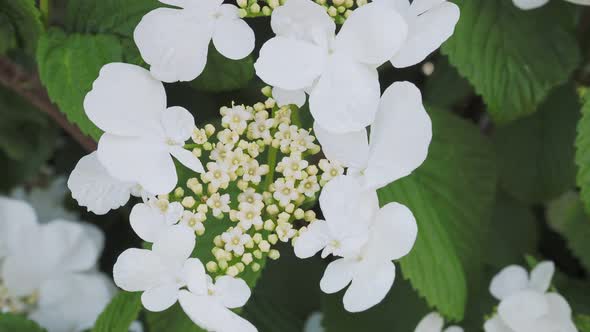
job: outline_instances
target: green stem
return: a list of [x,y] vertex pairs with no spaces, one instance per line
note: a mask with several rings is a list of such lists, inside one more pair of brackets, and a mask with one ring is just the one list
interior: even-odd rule
[[268,151],[267,158],[267,163],[269,167],[269,173],[266,175],[263,190],[267,191],[269,187],[274,181],[274,177],[276,165],[278,150],[278,148],[275,148],[271,146]]
[[39,4],[42,17],[46,27],[49,27],[51,10],[51,0],[40,0],[40,4]]

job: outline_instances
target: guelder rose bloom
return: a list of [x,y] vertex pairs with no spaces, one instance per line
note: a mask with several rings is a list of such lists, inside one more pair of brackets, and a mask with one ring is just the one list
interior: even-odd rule
[[371,126],[369,140],[365,129],[343,134],[335,134],[328,131],[316,122],[314,129],[316,136],[322,147],[324,153],[328,159],[339,162],[348,169],[348,175],[359,177],[366,188],[377,189],[408,175],[425,161],[432,136],[432,127],[430,119],[424,108],[420,91],[416,86],[408,82],[396,82],[385,91],[381,99],[375,121]]
[[441,315],[435,312],[432,312],[424,317],[419,323],[416,328],[414,332],[463,332],[464,330],[457,326],[450,326],[443,330],[444,320]]
[[[528,10],[535,9],[541,7],[545,5],[550,1],[548,0],[513,0],[514,4],[519,8],[524,10]],[[590,0],[564,0],[572,3],[582,5],[590,6]]]
[[[356,9],[346,21],[336,37],[336,26],[323,7],[309,0],[288,0],[286,5],[276,8],[272,15],[271,24],[276,36],[265,43],[260,52],[260,56],[255,64],[257,75],[268,84],[280,89],[295,93],[304,89],[310,93],[310,110],[316,121],[327,130],[341,133],[361,129],[372,123],[378,106],[380,91],[377,67],[387,61],[401,46],[406,38],[408,27],[404,20],[395,10],[388,7],[369,4]],[[296,96],[290,98],[296,101],[301,99]]]
[[27,316],[52,332],[75,332],[84,330],[93,326],[95,320],[109,302],[112,295],[112,285],[102,273],[96,272],[96,264],[103,247],[104,238],[101,232],[92,226],[70,221],[56,220],[39,225],[36,215],[31,206],[23,202],[0,197],[0,247],[2,251],[0,265],[0,283],[8,292],[8,296],[18,299],[28,297],[35,299],[30,308],[24,310]]
[[246,22],[239,17],[239,8],[229,4],[222,4],[224,0],[160,0],[160,2],[182,8],[183,9],[163,8],[158,8],[145,15],[137,26],[134,32],[134,39],[144,60],[151,65],[151,74],[163,82],[191,81],[201,74],[206,64],[209,46],[211,40],[219,53],[228,58],[236,60],[241,59],[249,55],[254,48],[255,34]]
[[194,118],[187,110],[181,107],[166,108],[166,95],[163,84],[152,77],[148,71],[138,66],[121,63],[112,63],[104,66],[84,101],[84,107],[89,119],[105,132],[100,139],[97,156],[101,163],[114,178],[131,183],[137,183],[148,192],[155,194],[166,194],[173,190],[177,183],[176,169],[172,156],[193,171],[200,173],[204,171],[201,162],[188,150],[184,149],[184,143],[190,138],[194,128]]
[[320,204],[327,221],[314,221],[307,230],[294,243],[296,255],[301,258],[306,258],[323,249],[325,253],[330,253],[342,257],[329,264],[320,283],[320,288],[327,293],[336,293],[350,284],[343,298],[344,308],[352,313],[366,310],[382,301],[392,286],[395,278],[395,266],[392,260],[396,260],[406,255],[413,247],[417,234],[417,224],[410,210],[401,204],[391,203],[380,209],[375,191],[360,191],[358,179],[342,175],[328,183],[320,196]]
[[485,323],[484,328],[486,332],[576,332],[577,330],[572,320],[572,312],[568,303],[561,295],[548,291],[555,268],[553,262],[542,262],[531,271],[530,276],[524,268],[515,265],[507,267],[494,277],[490,286],[490,293],[500,301],[496,315]]

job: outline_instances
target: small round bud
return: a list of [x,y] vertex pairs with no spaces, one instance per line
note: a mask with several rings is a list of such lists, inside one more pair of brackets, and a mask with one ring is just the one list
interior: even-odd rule
[[265,106],[267,109],[271,109],[275,107],[276,103],[276,101],[272,98],[268,98],[265,102]]
[[268,205],[266,210],[267,212],[268,213],[273,216],[279,213],[279,209],[277,205],[273,204],[272,205]]
[[269,219],[264,222],[264,229],[268,231],[273,231],[275,229],[275,225],[273,221]]
[[269,242],[266,240],[262,240],[258,245],[259,249],[263,252],[269,252],[271,246]]
[[305,221],[310,222],[316,220],[316,215],[314,211],[310,210],[308,210],[307,212],[306,210],[304,217]]
[[253,237],[252,235],[252,240],[257,244],[261,242],[262,240],[262,234],[260,233],[256,233],[256,235],[255,233]]
[[306,171],[309,176],[313,176],[317,175],[319,170],[318,169],[316,165],[311,165],[307,167]]
[[210,124],[206,124],[204,128],[207,136],[210,137],[213,135],[214,135],[215,131],[216,131],[214,126]]
[[233,277],[236,277],[239,273],[240,272],[238,268],[234,265],[227,268],[226,274]]
[[200,158],[202,155],[202,150],[198,148],[194,148],[192,151],[192,153],[196,158]]
[[262,9],[262,14],[265,16],[270,16],[272,13],[272,9],[270,7],[266,6],[265,5]]
[[174,196],[178,198],[182,198],[184,196],[184,192],[185,193],[183,188],[179,187],[174,190]]
[[244,8],[248,5],[248,1],[246,0],[237,0],[237,3],[240,8]]
[[254,251],[253,254],[256,259],[262,259],[262,253],[261,251],[257,249],[257,250]]
[[278,250],[274,249],[273,249],[269,251],[269,253],[268,257],[273,260],[278,260],[280,257],[280,252]]
[[261,9],[260,5],[257,4],[259,3],[256,3],[252,4],[249,8],[251,13],[256,14],[260,13]]
[[[269,86],[265,86],[265,87],[261,89],[262,94],[266,97],[268,98],[272,97],[272,88]],[[272,8],[272,3],[271,6]]]
[[258,272],[261,268],[260,264],[258,263],[253,263],[251,266],[252,271],[254,272]]
[[332,6],[329,7],[327,12],[329,16],[334,17],[338,14],[338,12],[336,8]]
[[278,236],[275,234],[270,234],[268,237],[268,241],[273,245],[275,245],[278,241]]
[[221,261],[218,261],[218,265],[219,269],[224,270],[226,270],[228,268],[228,264],[227,261],[223,260],[219,260]]
[[222,238],[221,240],[221,236],[217,235],[214,239],[214,243],[216,247],[222,247],[224,244]]
[[294,211],[294,217],[299,220],[305,219],[304,218],[305,214],[303,209],[299,208],[298,209]]
[[290,203],[285,207],[285,211],[290,214],[292,214],[293,213],[295,208],[294,204]]
[[249,265],[253,260],[253,257],[251,253],[246,253],[242,256],[241,260],[245,265]]

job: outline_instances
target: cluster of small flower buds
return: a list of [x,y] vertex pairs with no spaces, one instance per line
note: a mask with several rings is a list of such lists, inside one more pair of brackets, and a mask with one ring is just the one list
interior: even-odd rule
[[270,16],[275,8],[279,6],[284,4],[286,0],[237,0],[236,2],[240,9],[239,12],[240,17],[253,17]]
[[355,6],[360,7],[367,4],[368,0],[315,0],[315,2],[319,4],[326,8],[327,13],[334,19],[337,24],[343,24],[346,19],[351,15],[353,10]]
[[206,171],[199,176],[191,177],[170,195],[158,197],[163,208],[170,202],[180,202],[185,210],[180,222],[194,229],[198,236],[197,247],[215,245],[205,260],[207,271],[214,277],[221,275],[238,276],[249,270],[255,272],[261,269],[266,257],[277,260],[280,256],[279,250],[272,248],[279,242],[289,242],[298,235],[296,221],[304,225],[316,219],[315,212],[304,208],[313,205],[323,185],[336,176],[343,174],[343,167],[322,158],[316,166],[309,161],[321,150],[310,130],[298,127],[300,109],[293,105],[279,107],[273,98],[271,87],[261,90],[268,99],[252,106],[236,105],[220,108],[222,129],[218,131],[211,125],[194,129],[191,144],[185,146],[202,160],[210,160],[206,165]]
[[[359,7],[367,4],[368,0],[315,0],[315,2],[324,7],[329,15],[329,16],[333,18],[337,24],[343,24],[346,19],[351,15],[355,5]],[[284,4],[286,0],[237,0],[236,2],[240,9],[239,13],[240,17],[251,17],[270,16],[275,8]]]
[[11,295],[9,291],[4,285],[0,278],[0,313],[23,314],[31,311],[35,306],[37,302],[37,298],[36,294],[31,295],[33,296],[21,297],[16,297]]

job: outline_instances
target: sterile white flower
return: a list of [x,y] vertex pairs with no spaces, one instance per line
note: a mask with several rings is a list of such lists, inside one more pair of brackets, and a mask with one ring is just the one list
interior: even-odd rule
[[249,322],[230,310],[231,309],[242,307],[248,300],[251,294],[249,287],[244,280],[227,276],[222,276],[216,279],[215,284],[208,275],[205,283],[190,282],[187,290],[180,291],[179,300],[180,304],[185,313],[197,324],[201,327],[209,331],[226,332],[255,332],[258,330]]
[[130,292],[143,292],[141,299],[144,306],[147,310],[158,312],[165,310],[176,303],[180,289],[192,283],[205,283],[205,277],[204,266],[197,258],[189,258],[196,244],[194,231],[183,225],[175,225],[165,230],[154,243],[151,250],[143,249],[128,249],[119,256],[113,268],[113,274],[115,282],[120,288]]
[[129,216],[130,223],[132,228],[141,239],[147,242],[153,243],[166,229],[179,221],[182,216],[184,210],[181,204],[178,202],[169,203],[168,201],[155,199],[151,199],[146,203],[139,203],[134,206]]
[[344,134],[335,134],[328,131],[316,123],[313,128],[324,153],[330,160],[340,162],[349,169],[347,174],[361,177],[366,187],[375,189],[380,188],[396,180],[408,175],[423,163],[427,156],[429,147],[432,137],[432,128],[431,121],[422,104],[422,99],[420,91],[416,86],[408,82],[395,82],[383,94],[375,121],[370,130],[370,140],[367,139],[367,129]]
[[206,65],[209,46],[211,40],[219,53],[228,58],[236,60],[241,59],[249,55],[254,48],[255,35],[253,31],[244,20],[239,17],[239,8],[229,4],[223,4],[223,0],[159,0],[163,3],[180,7],[183,9],[163,8],[155,9],[144,16],[134,31],[134,39],[145,62],[151,65],[151,73],[159,80],[166,82],[191,81],[201,74]]
[[310,0],[288,0],[286,4],[275,9],[271,18],[271,24],[276,36],[265,43],[260,52],[260,56],[255,64],[257,75],[268,84],[287,91],[296,91],[305,89],[310,93],[309,106],[314,119],[329,131],[340,133],[359,130],[372,123],[377,110],[380,90],[377,67],[391,58],[405,41],[408,28],[406,22],[395,10],[388,7],[369,4],[356,9],[348,18],[336,36],[335,24],[323,7]]
[[41,187],[33,187],[32,189],[28,190],[23,187],[14,188],[10,196],[18,200],[26,201],[34,207],[40,222],[46,222],[56,219],[75,220],[79,217],[77,213],[69,210],[64,207],[64,202],[67,192],[68,194],[67,180],[64,176],[60,176],[53,179],[47,186]]
[[486,332],[548,332],[552,331],[567,332],[573,332],[577,331],[572,319],[572,312],[568,303],[561,295],[548,291],[555,268],[553,262],[541,262],[531,271],[530,276],[524,268],[514,265],[507,267],[494,277],[490,286],[490,293],[500,301],[497,314],[485,323],[484,328]]
[[35,212],[31,206],[23,202],[0,197],[0,247],[4,247],[4,255],[0,269],[0,279],[11,297],[36,296],[36,301],[27,316],[52,332],[72,332],[81,331],[93,326],[94,322],[112,297],[113,286],[103,274],[96,271],[96,264],[102,250],[104,241],[102,233],[96,228],[90,225],[58,219],[44,224],[38,224]]
[[393,65],[398,68],[402,68],[415,65],[421,62],[430,54],[441,46],[453,33],[460,16],[460,11],[458,6],[446,0],[415,0],[411,2],[408,0],[375,0],[374,2],[385,5],[392,9],[397,10],[405,19],[409,28],[407,37],[404,43],[390,60]]
[[112,63],[104,66],[84,101],[84,108],[90,120],[105,132],[100,139],[98,147],[98,159],[111,175],[123,181],[138,183],[149,192],[156,194],[166,194],[173,190],[178,180],[175,166],[171,154],[183,164],[199,174],[204,171],[201,162],[188,150],[184,149],[184,142],[190,139],[195,126],[193,116],[185,109],[181,107],[166,108],[166,94],[163,84],[150,76],[148,71],[138,66],[120,63]]
[[[92,212],[98,215],[103,215],[126,204],[129,200],[131,195],[138,196],[142,195],[139,185],[132,182],[122,181],[110,175],[107,169],[102,165],[97,156],[97,152],[94,152],[81,158],[70,175],[67,184],[74,198],[80,206],[87,207],[88,211]],[[145,192],[143,195],[148,196]]]
[[[541,7],[545,5],[550,1],[548,0],[513,0],[514,4],[514,5],[523,10],[528,10],[535,9]],[[590,0],[564,0],[572,3],[582,5],[590,6]]]
[[444,320],[440,314],[436,312],[432,312],[425,316],[419,323],[416,328],[414,332],[463,332],[464,330],[457,326],[450,326],[443,330]]

